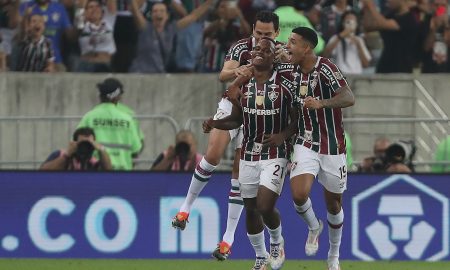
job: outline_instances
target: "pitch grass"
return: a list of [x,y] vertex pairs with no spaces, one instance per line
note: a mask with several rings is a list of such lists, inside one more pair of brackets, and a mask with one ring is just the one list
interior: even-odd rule
[[[231,260],[224,262],[219,262],[211,260],[147,260],[135,259],[131,260],[119,259],[52,259],[0,259],[0,269],[3,270],[142,270],[223,270],[227,269],[238,270],[236,269],[250,270],[253,265],[253,261],[247,260]],[[401,261],[371,262],[349,261],[344,261],[340,263],[343,270],[443,270],[450,269],[450,262],[405,262]],[[288,260],[282,270],[326,270],[326,263],[322,261],[300,261]]]

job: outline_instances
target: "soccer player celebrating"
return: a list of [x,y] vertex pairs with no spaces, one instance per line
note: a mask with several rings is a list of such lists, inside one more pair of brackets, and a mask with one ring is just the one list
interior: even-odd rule
[[[234,140],[236,149],[231,182],[231,189],[229,197],[227,223],[226,231],[223,236],[223,240],[218,245],[212,255],[219,260],[226,260],[229,256],[231,247],[234,241],[234,235],[243,207],[243,202],[241,196],[238,182],[240,149],[242,140],[242,130],[238,127],[235,129],[227,131],[215,129],[211,130],[205,156],[198,165],[192,177],[188,192],[184,202],[179,211],[172,221],[172,226],[182,230],[186,227],[191,207],[194,202],[208,182],[209,179],[219,163],[230,141]],[[261,37],[269,37],[273,39],[278,35],[279,25],[279,20],[277,15],[271,12],[265,11],[261,11],[256,16],[256,21],[253,28],[253,36],[239,41],[231,47],[226,57],[224,65],[219,77],[222,82],[230,81],[241,75],[250,78],[252,71],[250,52]],[[217,112],[213,119],[221,119],[231,114],[232,108],[231,102],[224,96],[218,105]],[[278,50],[277,57],[283,53],[283,50]]]
[[[203,128],[205,132],[209,132],[212,128],[228,130],[236,128],[243,124],[243,137],[239,170],[239,182],[246,212],[246,220],[248,236],[256,254],[256,261],[252,270],[266,269],[266,265],[270,262],[272,269],[281,269],[285,259],[283,238],[281,234],[281,226],[280,215],[275,205],[283,186],[291,145],[287,139],[297,131],[298,112],[297,107],[293,105],[292,84],[286,77],[290,76],[292,71],[274,69],[273,61],[275,57],[276,43],[271,39],[263,36],[254,48],[252,55],[252,64],[254,68],[254,76],[241,87],[241,94],[239,107],[234,105],[231,115],[219,120],[210,119],[204,122]],[[270,236],[270,255],[266,251],[264,235],[264,224],[268,229]],[[231,87],[235,87],[233,82]]]
[[313,183],[316,176],[325,189],[324,191],[326,204],[330,246],[328,254],[328,270],[339,270],[339,249],[341,240],[344,215],[342,208],[342,194],[347,186],[346,150],[341,108],[352,106],[355,102],[353,94],[341,72],[329,59],[316,56],[313,50],[318,41],[316,33],[310,29],[303,26],[293,29],[287,45],[287,49],[291,57],[290,62],[297,65],[293,74],[296,87],[295,96],[296,104],[300,104],[299,131],[294,150],[291,171],[291,189],[296,211],[305,221],[310,229],[305,247],[306,254],[310,256],[315,255],[318,249],[318,238],[323,228],[322,222],[318,220],[314,213],[309,195]]

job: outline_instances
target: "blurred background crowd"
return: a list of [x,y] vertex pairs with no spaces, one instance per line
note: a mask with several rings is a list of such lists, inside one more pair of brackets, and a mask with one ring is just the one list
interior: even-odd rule
[[316,30],[321,36],[316,52],[335,61],[345,74],[378,73],[410,73],[414,72],[433,73],[450,71],[448,48],[450,44],[450,29],[447,0],[277,0],[71,0],[51,1],[47,0],[0,0],[0,67],[1,71],[78,72],[162,73],[169,72],[220,72],[226,52],[234,42],[251,34],[255,14],[261,10],[274,10],[280,17],[280,30],[279,41],[286,42],[291,29],[295,26],[307,26]]

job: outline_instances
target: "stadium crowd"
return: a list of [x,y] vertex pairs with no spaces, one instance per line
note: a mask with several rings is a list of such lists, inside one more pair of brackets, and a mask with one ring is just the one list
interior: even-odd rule
[[376,73],[410,73],[417,69],[425,73],[450,72],[448,49],[450,42],[450,29],[447,0],[363,0],[359,1],[341,0],[198,0],[63,0],[59,1],[41,0],[0,0],[0,70],[51,72],[71,71],[76,72],[118,72],[153,73],[176,72],[220,72],[227,51],[234,42],[250,34],[256,12],[262,10],[274,10],[280,17],[280,33],[277,40],[285,43],[291,29],[299,25],[315,29],[320,35],[316,53],[333,59],[345,74]]

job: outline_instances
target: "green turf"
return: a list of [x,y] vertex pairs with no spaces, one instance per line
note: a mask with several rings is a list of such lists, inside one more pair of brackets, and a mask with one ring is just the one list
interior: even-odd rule
[[[0,269],[3,270],[142,270],[212,270],[239,269],[250,270],[253,265],[253,261],[241,260],[231,260],[224,262],[218,262],[211,260],[111,260],[93,260],[71,259],[0,259]],[[442,270],[446,270],[450,269],[450,262],[435,262],[431,263],[423,262],[373,262],[343,261],[341,264],[342,270]],[[326,264],[322,261],[296,261],[290,260],[285,263],[283,270],[322,270],[326,269]]]

